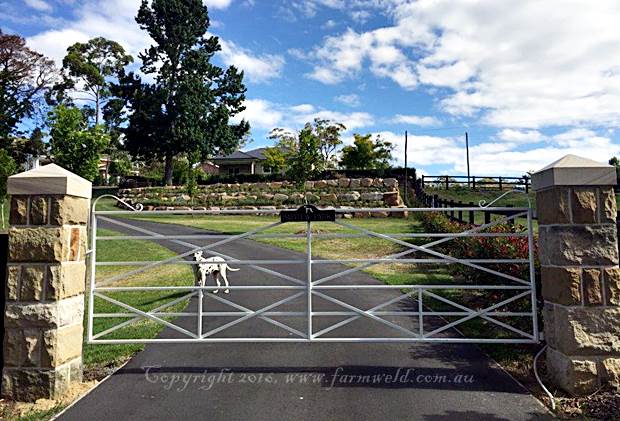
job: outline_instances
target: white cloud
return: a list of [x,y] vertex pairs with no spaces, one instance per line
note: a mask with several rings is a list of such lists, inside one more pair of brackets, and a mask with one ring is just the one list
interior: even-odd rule
[[140,4],[140,0],[110,0],[86,3],[74,9],[76,20],[65,22],[63,29],[51,29],[27,38],[27,42],[30,47],[54,59],[59,65],[66,53],[66,49],[75,42],[84,42],[94,37],[100,36],[117,41],[131,54],[136,58],[137,54],[150,45],[150,37],[138,27],[134,19]]
[[424,127],[429,126],[437,126],[441,125],[441,121],[434,117],[430,116],[407,115],[397,114],[391,121],[392,123],[399,124],[404,124],[420,126]]
[[353,107],[358,107],[361,105],[361,101],[358,95],[356,94],[347,94],[345,95],[341,95],[334,97],[335,101],[348,106]]
[[203,0],[203,3],[207,6],[211,8],[218,9],[224,9],[228,7],[232,2],[232,0]]
[[245,101],[246,110],[235,117],[234,121],[240,121],[243,117],[248,121],[253,129],[268,131],[277,127],[285,127],[293,131],[301,129],[307,123],[312,122],[315,118],[329,120],[344,124],[348,132],[373,126],[375,123],[374,117],[370,114],[365,112],[358,112],[346,113],[325,109],[320,109],[310,104],[300,104],[293,106],[278,104],[262,99],[249,99]]
[[222,47],[221,55],[226,65],[234,65],[245,72],[251,81],[256,82],[265,82],[280,76],[285,62],[284,58],[279,55],[266,54],[258,56],[253,54],[249,51],[238,46],[233,42],[220,39],[220,43]]
[[522,130],[508,129],[504,129],[499,132],[497,137],[503,141],[521,143],[534,143],[542,141],[547,137],[540,132],[536,130]]
[[277,110],[273,104],[268,101],[260,99],[246,99],[244,104],[247,109],[235,116],[234,121],[239,121],[243,118],[250,123],[252,129],[270,130],[279,126],[283,119],[284,115],[281,111]]
[[[315,67],[308,76],[329,85],[357,76],[366,68],[378,77],[391,79],[404,89],[414,89],[421,85],[443,89],[436,91],[443,110],[455,115],[480,117],[483,123],[506,128],[538,128],[548,126],[569,126],[581,123],[618,126],[620,122],[620,34],[616,29],[620,14],[620,3],[616,0],[600,0],[593,2],[578,0],[522,0],[516,8],[495,0],[420,0],[415,2],[402,0],[362,1],[368,7],[383,7],[393,21],[393,25],[358,33],[349,29],[338,35],[327,37],[310,55]],[[350,8],[353,2],[348,2],[345,8]]]
[[297,113],[310,113],[314,112],[315,108],[313,105],[309,104],[302,104],[290,107],[292,111],[296,112]]
[[25,0],[26,5],[27,5],[32,8],[39,11],[47,12],[52,10],[52,6],[50,4],[43,0]]
[[[513,136],[514,144],[508,141],[496,142],[485,142],[470,147],[471,175],[509,175],[520,176],[529,171],[536,171],[567,154],[574,154],[605,163],[611,156],[620,155],[620,146],[609,138],[590,130],[580,129],[571,129],[553,136],[546,137],[541,145],[531,149],[524,149],[522,143],[523,137]],[[408,159],[410,164],[416,167],[432,164],[441,167],[450,174],[462,174],[467,172],[465,146],[462,138],[409,135]],[[404,135],[391,132],[378,132],[382,137],[397,145],[394,154],[397,165],[404,165]]]

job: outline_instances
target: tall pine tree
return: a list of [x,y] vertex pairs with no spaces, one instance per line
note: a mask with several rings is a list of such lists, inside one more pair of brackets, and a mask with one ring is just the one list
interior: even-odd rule
[[153,84],[145,83],[132,73],[121,80],[118,93],[126,100],[130,115],[126,136],[125,146],[135,157],[148,160],[163,159],[165,164],[165,183],[172,184],[173,158],[181,153],[196,154],[206,157],[219,153],[228,153],[237,148],[240,142],[249,133],[249,125],[245,120],[233,125],[229,119],[245,109],[243,105],[246,89],[243,83],[243,73],[232,66],[225,70],[210,62],[216,52],[221,49],[218,38],[206,35],[209,24],[208,10],[201,0],[143,0],[136,19],[141,28],[147,31],[155,43],[139,56],[143,62],[141,70],[155,79]]

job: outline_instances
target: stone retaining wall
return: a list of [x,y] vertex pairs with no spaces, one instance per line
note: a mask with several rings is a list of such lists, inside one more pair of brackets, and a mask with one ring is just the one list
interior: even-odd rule
[[193,198],[187,192],[186,186],[127,189],[119,190],[120,199],[132,204],[142,204],[148,210],[192,209],[196,210],[243,209],[274,209],[296,207],[307,203],[325,207],[350,208],[383,208],[404,206],[398,190],[399,184],[397,179],[363,178],[358,179],[341,178],[328,180],[309,181],[300,187],[289,181],[265,183],[219,184],[199,187]]

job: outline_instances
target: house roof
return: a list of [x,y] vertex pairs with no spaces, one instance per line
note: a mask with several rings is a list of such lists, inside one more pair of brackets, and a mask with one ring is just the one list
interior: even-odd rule
[[236,151],[230,154],[226,155],[219,155],[214,158],[214,160],[265,160],[266,158],[264,155],[264,153],[267,148],[258,148],[253,150],[245,151]]

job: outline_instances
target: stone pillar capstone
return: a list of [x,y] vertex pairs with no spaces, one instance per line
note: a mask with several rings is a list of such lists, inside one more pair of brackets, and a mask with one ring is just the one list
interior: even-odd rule
[[614,167],[572,155],[568,155],[532,175],[532,185],[536,195],[537,212],[539,228],[539,255],[541,266],[542,293],[544,300],[544,331],[547,344],[547,368],[556,385],[573,394],[588,394],[608,383],[620,389],[620,275],[616,219],[617,211],[614,189],[616,174]]
[[22,401],[33,401],[40,398],[57,398],[63,395],[71,383],[82,381],[82,353],[87,225],[92,187],[90,182],[54,164],[50,164],[10,177],[8,181],[8,192],[10,196],[9,258],[5,290],[6,298],[4,344],[4,366],[2,376],[2,393],[5,398]]

